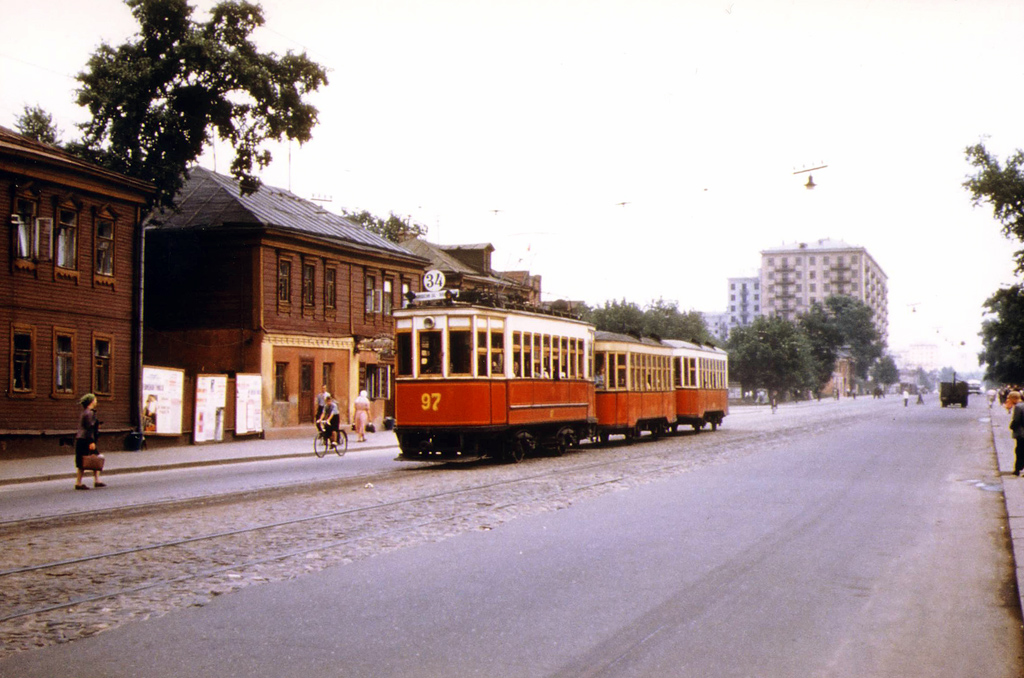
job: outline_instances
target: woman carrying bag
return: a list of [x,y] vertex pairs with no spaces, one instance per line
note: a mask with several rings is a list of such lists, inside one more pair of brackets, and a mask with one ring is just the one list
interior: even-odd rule
[[[98,488],[107,486],[99,478],[103,457],[98,453],[97,446],[99,422],[96,413],[96,409],[98,402],[94,394],[88,393],[80,399],[83,409],[75,441],[76,490],[86,490],[90,488],[83,483],[83,472],[89,467],[93,474],[93,487]],[[95,461],[92,457],[99,457]],[[91,457],[87,462],[86,457]]]

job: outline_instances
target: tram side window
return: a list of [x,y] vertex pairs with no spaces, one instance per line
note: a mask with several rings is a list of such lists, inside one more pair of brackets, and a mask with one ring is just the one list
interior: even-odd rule
[[602,391],[606,386],[606,354],[603,352],[599,352],[595,354],[595,365],[594,369],[595,379],[595,388]]
[[687,386],[692,387],[696,387],[697,385],[696,359],[692,358],[687,358],[687,371],[688,375]]
[[538,334],[534,334],[534,379],[542,379],[544,376],[544,349],[542,345],[542,337]]
[[541,378],[550,378],[551,374],[551,339],[550,335],[543,335],[542,340],[542,346],[541,375],[540,373]]
[[500,331],[491,331],[491,376],[504,376],[504,334]]
[[615,383],[611,386],[619,389],[623,389],[627,387],[628,379],[628,369],[627,354],[614,354],[615,360],[615,370],[614,374],[615,378]]
[[399,332],[396,337],[397,363],[397,376],[412,376],[413,372],[412,368],[413,364],[412,335],[410,332]]
[[528,378],[532,378],[534,375],[534,366],[533,337],[532,333],[525,333],[523,341],[523,375]]
[[559,337],[552,337],[552,360],[551,377],[554,379],[560,379],[564,371],[564,362],[562,359],[562,353],[560,349],[560,341]]
[[418,336],[419,338],[419,374],[434,374],[438,375],[442,373],[442,342],[441,331],[421,331]]
[[477,331],[477,376],[485,378],[488,374],[488,356],[487,331]]
[[465,375],[471,374],[472,366],[472,333],[468,330],[449,330],[449,373]]
[[512,377],[517,378],[522,377],[522,332],[514,332],[512,336],[511,358],[512,364]]

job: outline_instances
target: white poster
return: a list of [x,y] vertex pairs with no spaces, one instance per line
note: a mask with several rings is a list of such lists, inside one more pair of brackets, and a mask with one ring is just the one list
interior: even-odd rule
[[193,442],[219,441],[223,440],[224,420],[224,415],[226,403],[227,381],[227,375],[197,375],[196,380],[195,419]]
[[237,435],[262,432],[262,376],[258,374],[236,374],[236,396],[235,431]]
[[180,435],[182,431],[182,423],[184,370],[147,367],[143,366],[143,430],[146,435]]

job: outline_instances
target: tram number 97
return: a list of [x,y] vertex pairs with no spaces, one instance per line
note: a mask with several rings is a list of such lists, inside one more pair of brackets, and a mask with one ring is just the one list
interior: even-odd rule
[[424,411],[438,411],[441,395],[440,393],[423,393],[421,397],[421,406]]

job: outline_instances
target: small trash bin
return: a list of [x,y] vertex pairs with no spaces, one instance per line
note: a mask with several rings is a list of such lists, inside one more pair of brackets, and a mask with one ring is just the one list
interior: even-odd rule
[[140,451],[144,446],[144,434],[137,432],[131,432],[126,435],[124,443],[124,449],[127,451]]
[[389,431],[393,430],[395,426],[395,419],[392,417],[385,417],[383,421],[384,428]]

